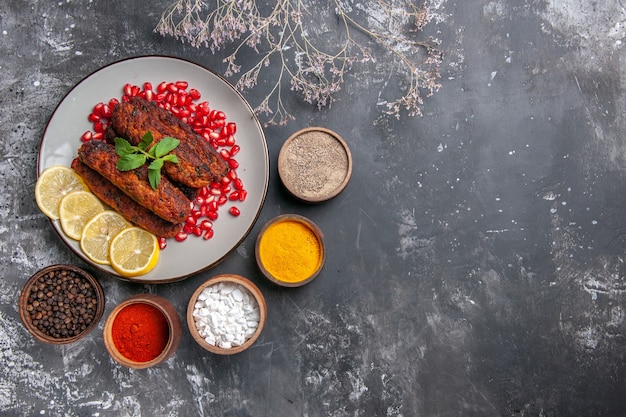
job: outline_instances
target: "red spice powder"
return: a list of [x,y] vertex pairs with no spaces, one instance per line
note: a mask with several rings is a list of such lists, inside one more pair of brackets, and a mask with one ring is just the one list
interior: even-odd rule
[[112,336],[115,346],[120,353],[128,359],[137,362],[147,362],[157,357],[165,348],[169,339],[169,328],[165,317],[161,311],[152,305],[144,303],[134,303],[125,307],[116,315],[112,327]]

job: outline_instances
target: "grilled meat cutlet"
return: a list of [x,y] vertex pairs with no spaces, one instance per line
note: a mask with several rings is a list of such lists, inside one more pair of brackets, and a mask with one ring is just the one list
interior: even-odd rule
[[165,162],[163,169],[167,176],[174,181],[195,188],[201,188],[213,181],[218,181],[228,172],[228,165],[214,148],[200,135],[195,132],[191,126],[175,117],[168,111],[159,107],[154,103],[139,97],[133,97],[127,102],[122,102],[114,107],[111,118],[111,126],[116,134],[126,139],[133,145],[140,143],[145,133],[151,131],[153,138],[153,146],[163,138],[169,136],[180,140],[178,147],[171,152],[178,157],[178,163]]
[[152,189],[148,179],[148,169],[146,165],[130,171],[121,171],[117,169],[118,156],[113,146],[103,141],[93,140],[82,144],[78,151],[78,156],[81,161],[101,175],[138,203],[153,212],[161,218],[172,223],[183,223],[190,213],[190,200],[163,175],[156,190]]
[[174,224],[159,217],[151,211],[142,206],[98,173],[77,159],[72,165],[74,170],[86,183],[93,194],[114,210],[118,212],[128,221],[160,237],[166,238],[175,236],[181,229],[183,224]]

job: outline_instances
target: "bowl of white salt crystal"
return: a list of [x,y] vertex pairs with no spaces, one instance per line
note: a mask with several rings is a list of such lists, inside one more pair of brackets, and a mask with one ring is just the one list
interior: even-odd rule
[[203,348],[215,354],[228,355],[239,353],[250,347],[258,338],[265,324],[267,306],[264,298],[258,287],[245,277],[233,274],[222,274],[211,278],[198,287],[191,297],[187,309],[187,321],[190,332],[195,341]]

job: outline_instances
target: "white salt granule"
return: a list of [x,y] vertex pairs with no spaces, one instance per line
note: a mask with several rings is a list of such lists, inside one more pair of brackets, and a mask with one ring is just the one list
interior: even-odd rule
[[205,288],[198,296],[198,300],[194,305],[193,315],[198,333],[207,343],[224,348],[229,348],[241,345],[253,335],[259,324],[260,317],[258,304],[253,296],[247,289],[236,283],[222,282]]

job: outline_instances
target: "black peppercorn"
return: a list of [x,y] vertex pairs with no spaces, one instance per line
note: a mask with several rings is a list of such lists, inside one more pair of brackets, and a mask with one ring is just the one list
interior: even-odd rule
[[91,283],[72,271],[62,269],[51,271],[40,277],[28,290],[26,313],[30,318],[31,323],[43,334],[56,339],[62,339],[75,337],[88,328],[95,318],[97,313],[97,301],[95,297],[96,292]]

